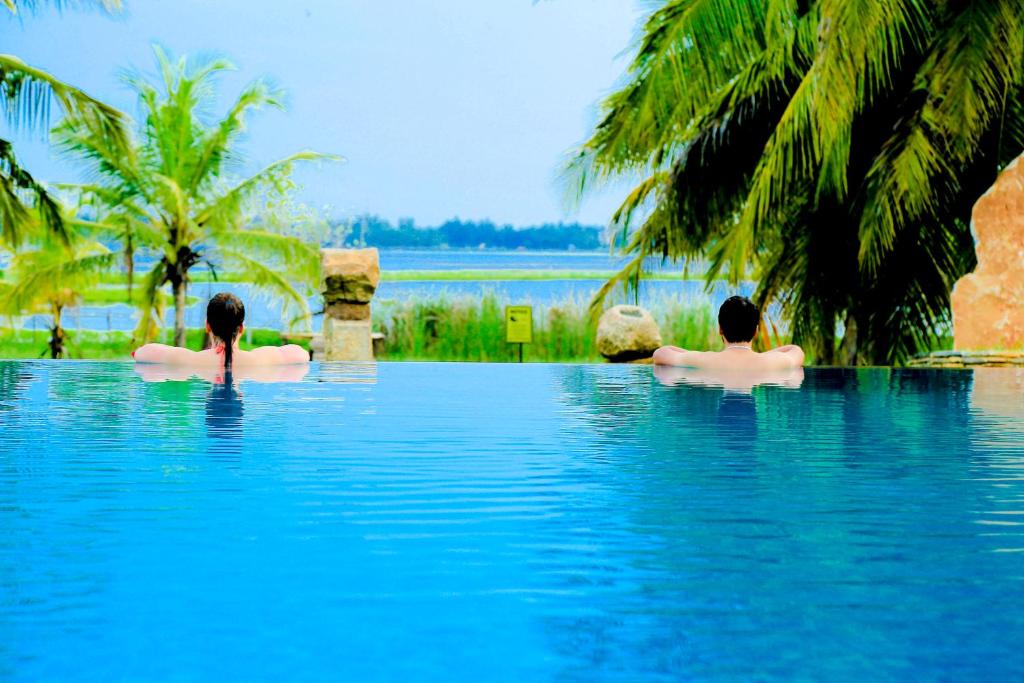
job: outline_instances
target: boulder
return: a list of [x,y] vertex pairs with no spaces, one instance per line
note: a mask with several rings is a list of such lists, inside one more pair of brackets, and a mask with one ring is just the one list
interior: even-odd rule
[[607,310],[600,318],[597,331],[597,348],[599,353],[612,362],[627,362],[651,356],[656,349],[662,346],[662,340],[658,326],[651,314],[639,306],[617,305]]
[[322,289],[326,306],[336,303],[368,304],[371,300],[380,281],[379,253],[375,247],[366,249],[321,249]]
[[1010,349],[1024,349],[1024,164],[1021,155],[1000,173],[995,183],[975,204],[972,214],[972,225],[978,262],[975,270],[957,281],[952,293],[952,308],[954,328],[954,348],[958,350]]

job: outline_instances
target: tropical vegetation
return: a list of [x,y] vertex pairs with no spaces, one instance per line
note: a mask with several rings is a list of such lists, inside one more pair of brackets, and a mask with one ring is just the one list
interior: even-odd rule
[[[54,101],[65,115],[73,116],[90,135],[118,154],[127,154],[125,118],[122,113],[42,70],[27,64],[17,57],[5,54],[0,56],[0,108],[10,124],[31,130],[46,129],[50,121],[51,105]],[[0,247],[14,248],[20,244],[29,230],[40,227],[66,240],[63,216],[58,200],[20,163],[10,140],[0,139]],[[19,10],[33,9],[41,3],[27,0],[2,0],[7,10],[15,15]],[[93,4],[112,11],[120,8],[119,0],[98,0],[91,2],[84,0],[80,4]],[[53,2],[59,7],[67,3]]]
[[576,151],[567,168],[574,194],[582,196],[609,180],[634,179],[635,185],[611,220],[614,245],[634,257],[602,290],[601,297],[617,286],[635,287],[645,272],[645,259],[654,255],[672,263],[706,256],[712,264],[706,277],[755,278],[759,304],[780,303],[794,338],[824,363],[894,363],[930,347],[949,324],[949,293],[956,279],[974,267],[974,251],[969,227],[971,207],[999,171],[1024,150],[1024,0],[937,2],[922,0],[670,0],[661,2],[646,21],[623,86],[603,101],[601,118],[590,138]]
[[244,87],[222,118],[210,121],[204,114],[215,106],[215,77],[233,67],[226,59],[172,60],[161,48],[154,48],[161,81],[155,85],[137,73],[126,77],[127,83],[137,94],[143,117],[125,155],[81,116],[70,115],[55,129],[54,138],[62,152],[82,162],[93,182],[68,188],[94,207],[89,219],[122,249],[126,264],[133,264],[135,252],[143,248],[160,255],[142,282],[142,317],[136,334],[137,342],[155,338],[163,312],[161,288],[169,283],[174,299],[174,344],[186,344],[185,313],[190,271],[199,264],[213,271],[229,269],[251,283],[268,290],[289,305],[297,320],[309,320],[306,290],[318,277],[318,254],[314,247],[294,236],[285,234],[273,218],[275,206],[287,206],[291,169],[296,162],[330,158],[307,150],[273,162],[254,174],[239,180],[231,174],[240,168],[239,140],[249,113],[267,107],[281,107],[281,94],[260,79]]
[[102,244],[92,239],[82,228],[82,224],[72,217],[62,216],[60,221],[63,228],[59,235],[36,228],[30,231],[34,243],[30,249],[23,246],[14,256],[0,286],[0,315],[42,314],[50,317],[48,346],[51,358],[66,357],[65,332],[61,319],[65,309],[80,305],[85,290],[97,284],[103,273],[108,272],[116,263],[116,256]]

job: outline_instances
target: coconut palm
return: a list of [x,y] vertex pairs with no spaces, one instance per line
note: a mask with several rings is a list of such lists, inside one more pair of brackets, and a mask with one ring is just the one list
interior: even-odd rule
[[[55,102],[65,115],[74,116],[98,138],[105,140],[105,144],[123,154],[128,153],[125,144],[124,117],[120,112],[73,87],[11,55],[0,55],[0,105],[9,123],[30,129],[44,127],[49,120],[51,103]],[[0,241],[12,248],[20,243],[28,226],[41,225],[57,235],[63,235],[64,226],[58,204],[45,187],[20,164],[10,141],[0,139]],[[16,13],[21,9],[33,9],[44,3],[21,0],[0,0],[10,12]],[[97,5],[109,10],[120,9],[118,0],[104,0],[95,2],[52,2],[58,7],[73,5]]]
[[46,314],[51,317],[49,352],[53,359],[66,357],[66,336],[62,324],[62,314],[66,308],[76,306],[81,302],[83,291],[97,283],[102,275],[110,270],[116,262],[117,256],[82,230],[84,224],[66,215],[63,220],[65,230],[60,237],[36,231],[36,242],[31,245],[25,245],[14,255],[4,281],[0,285],[0,313],[7,315]]
[[129,250],[146,247],[161,255],[159,260],[144,278],[143,314],[137,337],[152,339],[162,316],[160,289],[166,284],[171,285],[175,307],[174,343],[185,345],[185,308],[190,269],[200,264],[241,274],[246,281],[274,292],[302,318],[309,319],[307,300],[295,283],[315,283],[318,268],[317,251],[301,241],[274,230],[270,221],[260,221],[258,212],[276,198],[283,199],[293,187],[288,178],[294,162],[328,158],[313,152],[300,152],[274,162],[252,176],[232,181],[229,172],[239,166],[238,144],[248,113],[266,107],[281,107],[280,94],[260,80],[246,86],[222,118],[210,122],[204,114],[213,107],[215,77],[233,66],[220,58],[196,63],[183,58],[173,62],[160,48],[154,48],[162,82],[157,86],[138,75],[127,76],[127,83],[137,92],[143,119],[129,155],[122,155],[76,117],[70,117],[55,130],[55,139],[66,154],[83,162],[96,180],[77,189],[104,206],[103,223],[120,225],[131,237],[122,241]]
[[[710,261],[709,278],[754,276],[759,304],[780,303],[795,340],[810,347],[820,362],[892,363],[929,347],[949,322],[949,292],[956,279],[975,265],[969,225],[971,206],[1004,166],[1024,149],[1024,0],[973,0],[955,3],[918,0],[669,0],[648,17],[624,86],[604,101],[602,120],[568,165],[573,189],[582,194],[612,178],[636,178],[638,183],[611,219],[615,245],[635,257],[600,293],[599,299],[617,286],[636,287],[650,255],[673,263],[703,257]],[[838,350],[835,343],[838,329],[844,333]]]

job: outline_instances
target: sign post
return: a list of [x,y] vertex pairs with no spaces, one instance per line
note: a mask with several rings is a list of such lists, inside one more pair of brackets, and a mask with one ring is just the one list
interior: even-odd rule
[[532,308],[528,306],[507,306],[505,310],[506,328],[506,343],[519,343],[519,362],[523,363],[523,348],[524,344],[532,343]]

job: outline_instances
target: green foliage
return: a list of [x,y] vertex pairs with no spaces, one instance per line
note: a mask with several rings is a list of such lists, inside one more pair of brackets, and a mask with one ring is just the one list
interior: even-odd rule
[[[511,362],[518,359],[518,345],[505,343],[504,304],[492,293],[486,293],[481,297],[451,297],[443,295],[433,299],[411,299],[400,302],[386,302],[374,306],[374,328],[386,334],[385,351],[381,360],[417,360]],[[526,346],[524,356],[526,361],[547,362],[597,362],[601,360],[595,345],[595,329],[584,303],[568,300],[546,307],[534,306],[534,343]],[[652,313],[660,324],[664,341],[696,350],[719,348],[714,310],[710,302],[704,299],[684,301],[666,299],[653,306]]]
[[[780,303],[794,338],[824,363],[894,363],[932,346],[949,325],[949,292],[954,281],[975,265],[969,225],[971,207],[999,171],[1024,148],[1024,0],[933,4],[919,0],[668,0],[646,22],[624,85],[603,103],[603,115],[590,139],[575,154],[567,168],[571,189],[578,195],[614,177],[643,178],[612,217],[613,245],[635,257],[600,293],[600,299],[617,287],[636,288],[649,255],[672,261],[709,257],[708,277],[756,278],[758,304]],[[841,325],[844,339],[837,349],[835,339]]]
[[[127,153],[124,114],[12,55],[0,55],[0,106],[9,126],[33,129],[45,126],[49,123],[51,106],[54,101],[65,115],[74,116],[96,137],[104,140],[107,146],[123,154]],[[19,162],[10,141],[0,139],[0,246],[15,247],[21,243],[27,229],[42,223],[51,233],[66,238],[65,227],[59,206],[43,184],[38,181]],[[33,0],[0,0],[10,13],[17,14],[20,9],[35,9],[40,3]],[[83,2],[53,2],[59,8],[68,5],[99,5],[108,10],[119,9],[119,1]]]
[[[0,315],[13,317],[24,314],[43,313],[52,316],[50,347],[52,357],[56,358],[64,356],[64,332],[61,319],[64,308],[81,304],[83,291],[97,284],[101,275],[112,267],[116,256],[105,247],[77,230],[65,232],[61,241],[49,231],[33,230],[32,248],[22,248],[13,257],[10,268],[0,282]],[[72,229],[76,224],[72,221],[65,221],[65,226]]]
[[284,300],[286,319],[309,319],[306,295],[318,277],[319,259],[316,250],[301,240],[276,230],[281,222],[259,218],[285,205],[293,186],[288,177],[295,162],[328,158],[313,152],[299,152],[272,163],[250,177],[238,180],[230,176],[239,156],[237,147],[249,112],[268,107],[281,108],[281,94],[261,80],[246,85],[223,117],[210,122],[204,114],[214,106],[216,76],[234,67],[223,59],[192,62],[183,58],[173,63],[160,48],[155,49],[161,81],[157,86],[138,75],[127,76],[127,84],[136,91],[144,115],[128,156],[121,154],[79,116],[69,116],[53,133],[64,154],[81,161],[95,180],[74,189],[95,206],[96,219],[121,241],[129,264],[135,249],[146,246],[162,254],[161,260],[142,278],[143,314],[137,334],[140,339],[154,338],[164,310],[158,292],[169,283],[175,298],[175,344],[185,344],[184,307],[190,269],[202,263],[213,271],[229,269]]

